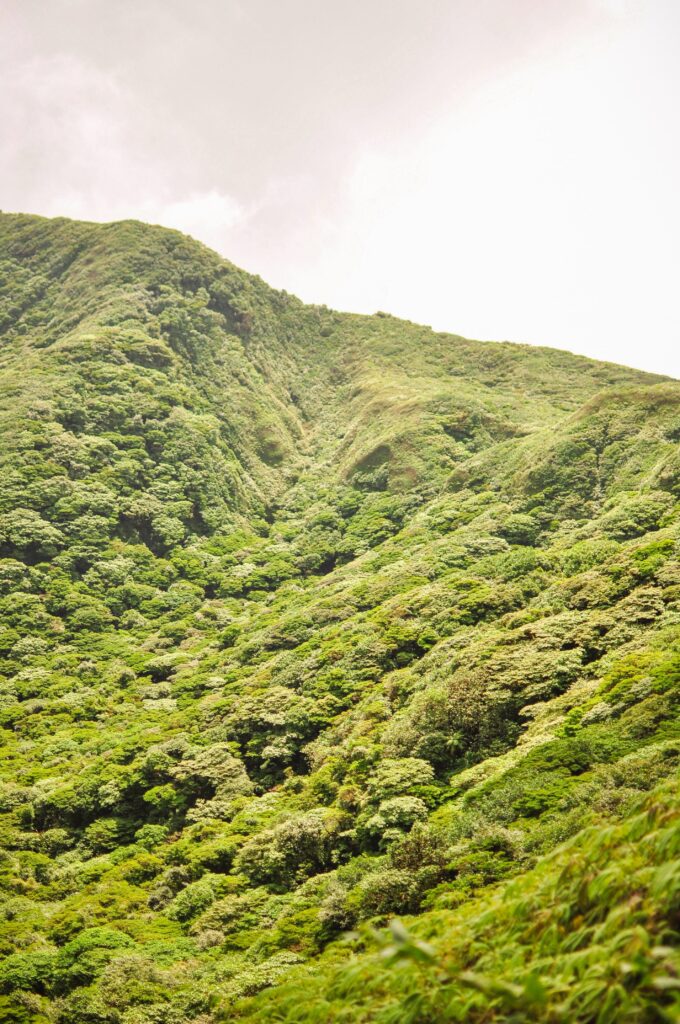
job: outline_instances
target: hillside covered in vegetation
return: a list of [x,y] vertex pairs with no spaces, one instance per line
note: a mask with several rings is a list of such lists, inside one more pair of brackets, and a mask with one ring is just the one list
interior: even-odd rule
[[7,1024],[212,1024],[242,1022],[427,1024],[448,1021],[680,1022],[680,830],[678,823],[680,652],[680,382],[548,349],[470,341],[383,315],[356,316],[300,303],[176,232],[132,222],[103,225],[0,214],[0,1022]]

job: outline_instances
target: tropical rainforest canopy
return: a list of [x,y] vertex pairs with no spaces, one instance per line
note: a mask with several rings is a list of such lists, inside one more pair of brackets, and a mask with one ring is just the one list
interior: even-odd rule
[[678,822],[680,651],[680,382],[548,349],[470,341],[390,317],[341,314],[276,291],[178,232],[131,222],[103,225],[4,214],[0,218],[0,873],[0,1021],[13,1024],[213,1024],[236,1022],[428,1024],[438,1022],[676,1022],[680,1020],[680,830]]

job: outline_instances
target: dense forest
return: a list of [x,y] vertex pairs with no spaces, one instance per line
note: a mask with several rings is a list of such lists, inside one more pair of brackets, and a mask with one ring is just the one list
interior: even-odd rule
[[680,560],[680,382],[544,348],[470,341],[381,314],[363,317],[303,304],[174,231],[131,222],[104,225],[0,215],[0,1021],[6,1024],[218,1024],[222,1022],[433,1024],[440,1022],[680,1022],[680,719]]

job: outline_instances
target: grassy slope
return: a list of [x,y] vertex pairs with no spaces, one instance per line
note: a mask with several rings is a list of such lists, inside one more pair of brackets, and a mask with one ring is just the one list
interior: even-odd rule
[[[671,945],[678,924],[672,893],[677,840],[656,840],[659,808],[671,815],[680,749],[677,715],[680,573],[677,567],[680,385],[662,378],[546,349],[472,342],[383,316],[358,317],[302,305],[174,232],[129,222],[103,226],[10,215],[0,217],[0,429],[3,435],[0,516],[2,791],[4,905],[0,981],[5,1019],[134,1024],[244,1018],[300,1020],[598,1019],[604,985],[610,1020],[672,1019],[674,963],[651,947]],[[337,939],[347,930],[410,913],[435,952],[396,932],[390,954],[375,960],[364,930],[351,948]],[[629,815],[656,785],[647,827]],[[598,889],[585,866],[594,858],[614,880]],[[628,971],[635,934],[645,962]],[[625,873],[631,838],[648,830]],[[539,909],[539,947],[525,920]],[[576,864],[563,892],[564,863]],[[615,894],[624,909],[608,917]]]

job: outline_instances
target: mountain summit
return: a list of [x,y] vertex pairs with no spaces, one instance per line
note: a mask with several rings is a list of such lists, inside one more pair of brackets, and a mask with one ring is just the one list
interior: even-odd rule
[[39,1024],[214,1024],[227,1020],[309,1022],[672,1021],[680,1011],[678,800],[680,382],[546,348],[465,340],[385,315],[359,316],[302,304],[177,232],[132,221],[104,225],[0,214],[0,695],[2,894],[0,909],[0,1021]]

